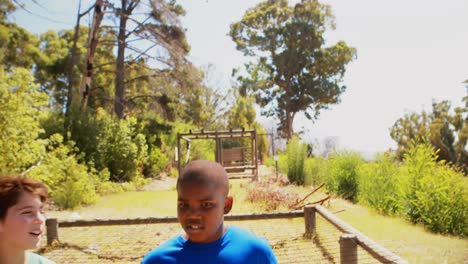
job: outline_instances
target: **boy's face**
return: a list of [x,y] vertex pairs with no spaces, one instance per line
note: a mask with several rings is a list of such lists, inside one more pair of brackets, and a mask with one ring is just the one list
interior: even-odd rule
[[9,246],[15,250],[21,250],[34,249],[39,245],[42,234],[44,231],[45,218],[43,212],[43,204],[38,196],[28,192],[23,192],[18,201],[14,206],[8,208],[5,219],[0,222],[0,238],[5,241],[8,241]]
[[224,214],[228,213],[231,209],[233,200],[230,196],[226,196],[222,190],[214,184],[205,184],[190,182],[178,185],[178,204],[177,208],[179,221],[187,236],[187,238],[196,243],[207,243],[215,241],[221,238],[224,232],[223,218]]

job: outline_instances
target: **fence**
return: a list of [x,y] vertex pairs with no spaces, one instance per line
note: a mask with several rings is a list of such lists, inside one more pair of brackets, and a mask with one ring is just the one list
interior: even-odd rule
[[[373,241],[341,220],[321,206],[306,207],[303,211],[296,211],[284,213],[275,213],[232,215],[225,216],[225,222],[245,228],[268,240],[280,263],[408,263],[398,256]],[[181,231],[176,217],[158,218],[59,222],[55,219],[47,219],[47,239],[41,247],[38,252],[59,263],[139,263],[142,257],[153,248]]]

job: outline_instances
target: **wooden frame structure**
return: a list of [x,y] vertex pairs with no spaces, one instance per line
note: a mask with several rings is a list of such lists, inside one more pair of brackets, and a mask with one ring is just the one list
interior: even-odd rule
[[[258,176],[257,143],[257,134],[255,129],[250,130],[242,129],[234,130],[209,131],[190,131],[187,133],[177,133],[177,159],[179,176],[181,171],[181,140],[186,141],[188,145],[187,150],[186,162],[188,162],[190,155],[190,144],[192,140],[208,140],[206,139],[215,140],[216,145],[215,150],[215,156],[216,162],[220,163],[226,170],[230,176],[230,178],[237,178],[233,173],[244,172],[247,170],[251,170],[252,174],[246,174],[238,177],[252,177],[256,180]],[[250,139],[250,148],[251,152],[250,159],[246,161],[249,155],[245,155],[243,148],[239,148],[223,149],[223,140],[232,140],[233,139]]]

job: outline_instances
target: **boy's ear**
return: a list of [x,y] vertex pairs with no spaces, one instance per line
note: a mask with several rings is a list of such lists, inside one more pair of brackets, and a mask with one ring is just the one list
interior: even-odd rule
[[224,209],[224,214],[226,214],[230,212],[232,208],[233,204],[233,198],[232,196],[228,196],[225,200]]

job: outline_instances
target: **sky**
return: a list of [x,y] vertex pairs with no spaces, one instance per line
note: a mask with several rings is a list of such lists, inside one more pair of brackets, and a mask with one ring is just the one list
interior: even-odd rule
[[[391,1],[373,0],[323,0],[319,2],[330,5],[335,16],[336,30],[326,33],[327,45],[332,45],[341,39],[357,50],[357,58],[347,66],[343,83],[347,88],[341,97],[341,103],[321,112],[319,119],[313,122],[298,114],[294,122],[294,131],[304,131],[303,137],[306,141],[322,143],[326,139],[332,139],[341,148],[360,152],[367,154],[384,151],[390,148],[396,148],[396,143],[391,139],[389,131],[395,122],[407,113],[429,111],[433,101],[449,100],[453,107],[462,105],[461,99],[468,94],[466,86],[463,82],[468,79],[468,0],[395,0]],[[228,35],[230,23],[239,21],[246,10],[261,2],[257,0],[177,0],[187,12],[182,21],[191,50],[188,58],[198,66],[214,65],[214,74],[221,86],[229,87],[232,69],[241,67],[246,60]],[[75,23],[78,1],[66,0],[36,0],[37,4],[27,5],[29,12],[19,11],[12,16],[12,20],[32,32],[38,34],[52,28],[57,30],[72,28]],[[268,128],[274,127],[275,121],[262,117],[258,114],[256,118]]]

